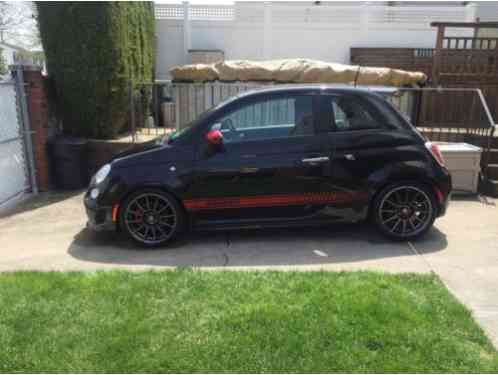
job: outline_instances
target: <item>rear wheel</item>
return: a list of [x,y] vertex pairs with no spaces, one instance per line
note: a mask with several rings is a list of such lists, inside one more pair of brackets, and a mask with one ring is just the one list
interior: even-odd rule
[[436,206],[433,193],[423,185],[409,183],[390,185],[380,192],[374,203],[374,221],[379,230],[385,235],[393,239],[402,240],[410,240],[421,236],[427,232],[434,222],[436,215]]
[[141,245],[148,247],[154,247],[166,244],[171,241],[183,230],[185,223],[185,214],[180,205],[171,195],[159,190],[151,189],[144,189],[129,196],[124,202],[120,211],[120,224],[129,237]]

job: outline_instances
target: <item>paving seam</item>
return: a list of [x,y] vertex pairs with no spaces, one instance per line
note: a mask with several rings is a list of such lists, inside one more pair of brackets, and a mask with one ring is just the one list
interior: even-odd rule
[[407,241],[408,246],[416,256],[420,257],[422,260],[424,262],[431,272],[432,273],[436,273],[434,269],[427,259],[421,254],[420,254],[412,243],[411,241]]

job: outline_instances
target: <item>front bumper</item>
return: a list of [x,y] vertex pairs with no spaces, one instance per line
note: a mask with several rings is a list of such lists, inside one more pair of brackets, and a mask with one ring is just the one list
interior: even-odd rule
[[87,223],[87,227],[93,230],[98,231],[115,231],[117,227],[116,223],[113,221],[112,208],[111,206],[99,206],[96,201],[90,198],[87,193],[84,199],[84,203],[88,219]]

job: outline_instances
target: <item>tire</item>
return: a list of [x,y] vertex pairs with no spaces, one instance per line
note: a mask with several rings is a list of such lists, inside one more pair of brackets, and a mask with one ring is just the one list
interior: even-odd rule
[[373,203],[373,219],[376,226],[382,234],[394,240],[405,241],[413,240],[422,236],[431,228],[436,218],[437,208],[434,193],[424,185],[409,182],[405,183],[399,183],[390,185],[383,189],[376,197]]
[[143,189],[128,196],[120,206],[119,218],[120,222],[120,227],[127,235],[131,239],[136,243],[144,247],[150,248],[162,246],[172,242],[184,229],[186,224],[186,215],[184,209],[176,199],[170,194],[158,189]]

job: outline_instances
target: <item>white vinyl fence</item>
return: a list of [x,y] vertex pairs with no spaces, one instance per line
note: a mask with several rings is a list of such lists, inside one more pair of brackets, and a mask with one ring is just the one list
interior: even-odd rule
[[[350,47],[401,47],[434,48],[437,30],[429,25],[434,21],[451,21],[455,22],[474,21],[479,4],[456,5],[454,4],[433,6],[430,2],[416,6],[407,6],[398,3],[392,6],[381,3],[352,3],[323,1],[317,6],[312,1],[294,2],[262,2],[237,2],[233,5],[191,5],[187,2],[180,4],[159,4],[155,5],[157,42],[156,69],[156,79],[163,80],[170,79],[169,71],[173,66],[190,63],[188,51],[192,49],[214,49],[223,51],[226,59],[248,59],[257,60],[287,58],[308,58],[348,64]],[[455,30],[454,35],[471,36],[472,30]]]

